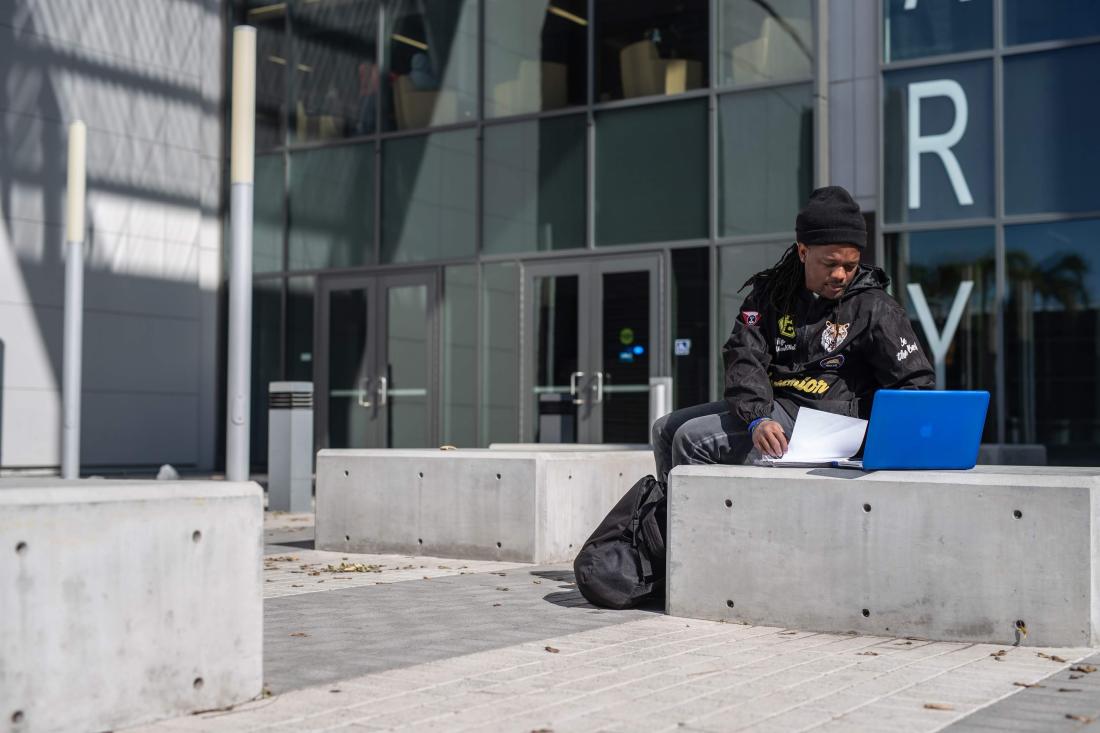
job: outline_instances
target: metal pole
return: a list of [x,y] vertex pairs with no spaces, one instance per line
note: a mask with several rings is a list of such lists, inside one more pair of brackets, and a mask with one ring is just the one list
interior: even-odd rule
[[247,26],[234,27],[233,50],[231,161],[231,242],[229,298],[226,457],[226,478],[232,481],[248,480],[250,461],[250,404],[252,305],[252,255],[256,36],[255,28]]
[[815,188],[830,185],[829,106],[829,66],[828,62],[829,40],[829,9],[827,0],[816,0],[816,16],[814,52],[815,73],[814,78],[814,124]]
[[62,431],[61,476],[66,479],[77,479],[80,474],[80,426],[82,361],[83,257],[86,175],[86,128],[82,121],[74,121],[69,128],[65,261],[66,259],[63,336]]

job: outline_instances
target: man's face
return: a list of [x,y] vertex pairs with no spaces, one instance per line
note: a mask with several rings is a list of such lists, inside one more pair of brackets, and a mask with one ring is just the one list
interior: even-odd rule
[[852,245],[844,244],[832,244],[808,246],[798,242],[798,254],[805,266],[806,288],[822,297],[833,299],[839,298],[858,270],[861,253],[860,249]]

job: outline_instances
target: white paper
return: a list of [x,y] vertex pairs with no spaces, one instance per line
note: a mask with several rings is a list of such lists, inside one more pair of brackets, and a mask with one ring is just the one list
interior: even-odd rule
[[867,429],[868,421],[809,408],[800,407],[788,446],[788,452],[781,458],[770,460],[774,464],[793,463],[828,463],[849,458],[859,450]]

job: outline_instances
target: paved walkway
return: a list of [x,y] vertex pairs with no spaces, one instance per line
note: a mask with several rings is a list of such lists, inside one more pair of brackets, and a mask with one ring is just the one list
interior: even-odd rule
[[570,568],[387,555],[360,555],[312,551],[302,539],[268,547],[265,564],[265,677],[270,696],[238,707],[131,729],[133,733],[338,730],[343,731],[720,731],[908,731],[1075,730],[1100,713],[1100,674],[1076,664],[1095,650],[1020,648],[809,632],[671,618],[652,608],[617,613],[593,608],[576,592]]

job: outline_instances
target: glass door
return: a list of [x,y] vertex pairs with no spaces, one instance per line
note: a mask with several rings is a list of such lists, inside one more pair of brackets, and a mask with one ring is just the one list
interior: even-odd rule
[[589,411],[582,392],[586,389],[588,376],[582,367],[587,361],[587,318],[581,317],[588,312],[588,273],[575,263],[530,266],[526,271],[528,299],[527,314],[527,332],[532,335],[524,391],[524,430],[527,442],[546,443],[575,443],[588,441],[587,422]]
[[645,444],[650,442],[649,406],[650,377],[660,374],[658,289],[659,257],[655,255],[623,260],[596,261],[593,266],[593,287],[598,309],[593,313],[591,335],[595,393],[591,398],[594,442],[609,443]]
[[649,377],[659,374],[659,361],[651,353],[659,339],[658,298],[659,254],[612,259],[596,259],[526,266],[525,325],[529,336],[525,350],[523,441],[541,443],[647,443],[649,439]]
[[436,443],[435,391],[434,306],[437,291],[434,273],[424,273],[332,278],[319,282],[315,354],[319,355],[315,393],[315,443],[318,447],[347,448],[429,447]]

